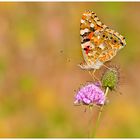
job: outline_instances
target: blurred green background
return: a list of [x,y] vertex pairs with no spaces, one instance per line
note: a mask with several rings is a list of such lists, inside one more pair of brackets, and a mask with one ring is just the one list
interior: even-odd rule
[[[85,82],[92,80],[88,72],[80,70],[77,66],[83,59],[80,45],[79,26],[82,13],[87,9],[91,9],[98,15],[102,22],[126,37],[127,46],[122,50],[118,54],[112,61],[113,64],[118,64],[121,68],[120,72],[121,76],[118,92],[111,93],[109,99],[109,103],[105,108],[96,137],[108,137],[112,138],[133,137],[140,137],[140,52],[140,47],[139,43],[140,39],[140,3],[117,2],[101,2],[67,3],[63,2],[53,3],[48,2],[44,3],[15,3],[0,3],[0,137],[39,137],[51,137],[55,138],[59,137],[68,138],[66,137],[77,138],[88,137],[88,132],[90,127],[94,128],[95,122],[95,118],[93,118],[89,125],[89,120],[92,116],[92,111],[88,110],[84,112],[84,106],[74,106],[73,104],[75,91]],[[123,93],[120,96],[119,92]]]

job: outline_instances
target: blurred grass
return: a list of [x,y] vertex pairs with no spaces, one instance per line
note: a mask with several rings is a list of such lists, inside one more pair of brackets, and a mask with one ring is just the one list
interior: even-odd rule
[[[140,137],[140,119],[139,117],[140,113],[139,109],[140,101],[139,87],[140,77],[139,73],[140,69],[140,56],[139,37],[140,29],[139,24],[140,20],[139,16],[140,12],[140,3],[130,2],[91,2],[71,3],[65,2],[53,3],[49,2],[43,3],[29,3],[17,3],[19,2],[7,3],[0,3],[0,87],[0,137],[6,138],[4,137],[12,138],[16,137],[31,138],[42,138],[47,137],[55,138],[59,137],[82,138],[88,137],[89,121],[91,115],[91,111],[84,112],[84,107],[77,107],[73,106],[75,90],[79,88],[81,84],[91,80],[89,74],[81,70],[76,65],[83,60],[82,56],[80,44],[79,27],[81,15],[86,9],[90,9],[97,13],[102,22],[126,37],[127,46],[122,50],[118,54],[113,60],[112,63],[119,64],[121,68],[121,82],[119,90],[124,94],[120,95],[118,93],[110,94],[110,101],[104,111],[103,118],[97,133],[97,137],[122,138],[126,138],[131,137],[136,138]],[[91,125],[95,125],[95,119],[94,117]]]

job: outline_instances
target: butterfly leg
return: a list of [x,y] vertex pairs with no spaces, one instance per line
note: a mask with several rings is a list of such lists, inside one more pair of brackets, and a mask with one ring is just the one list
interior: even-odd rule
[[103,65],[103,66],[112,71],[117,72],[111,68],[110,68],[104,64]]
[[89,71],[89,73],[94,81],[97,80],[98,81],[100,85],[102,85],[101,81],[95,76],[96,69],[93,71]]
[[104,67],[110,70],[113,70],[107,66],[108,65],[103,64]]
[[92,70],[94,71],[89,71],[89,73],[95,82],[95,80],[96,80],[100,81],[99,80],[95,75],[96,69]]
[[94,81],[95,81],[95,77],[93,76],[91,71],[88,71],[93,80]]

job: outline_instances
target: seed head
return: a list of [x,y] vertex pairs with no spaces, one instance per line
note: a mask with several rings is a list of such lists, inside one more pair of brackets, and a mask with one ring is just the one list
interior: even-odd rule
[[119,72],[118,74],[117,68],[113,67],[115,68],[107,69],[103,75],[101,80],[102,82],[102,86],[105,88],[109,87],[110,90],[112,90],[116,88],[118,84],[119,78]]

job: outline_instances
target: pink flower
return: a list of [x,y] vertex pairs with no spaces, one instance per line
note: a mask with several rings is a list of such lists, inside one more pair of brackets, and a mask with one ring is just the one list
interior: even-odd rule
[[79,104],[81,103],[87,105],[92,105],[94,104],[99,105],[103,105],[105,102],[105,97],[104,93],[100,88],[100,87],[92,83],[91,83],[89,84],[88,84],[82,87],[77,93],[75,97],[75,101],[74,102],[75,104]]

